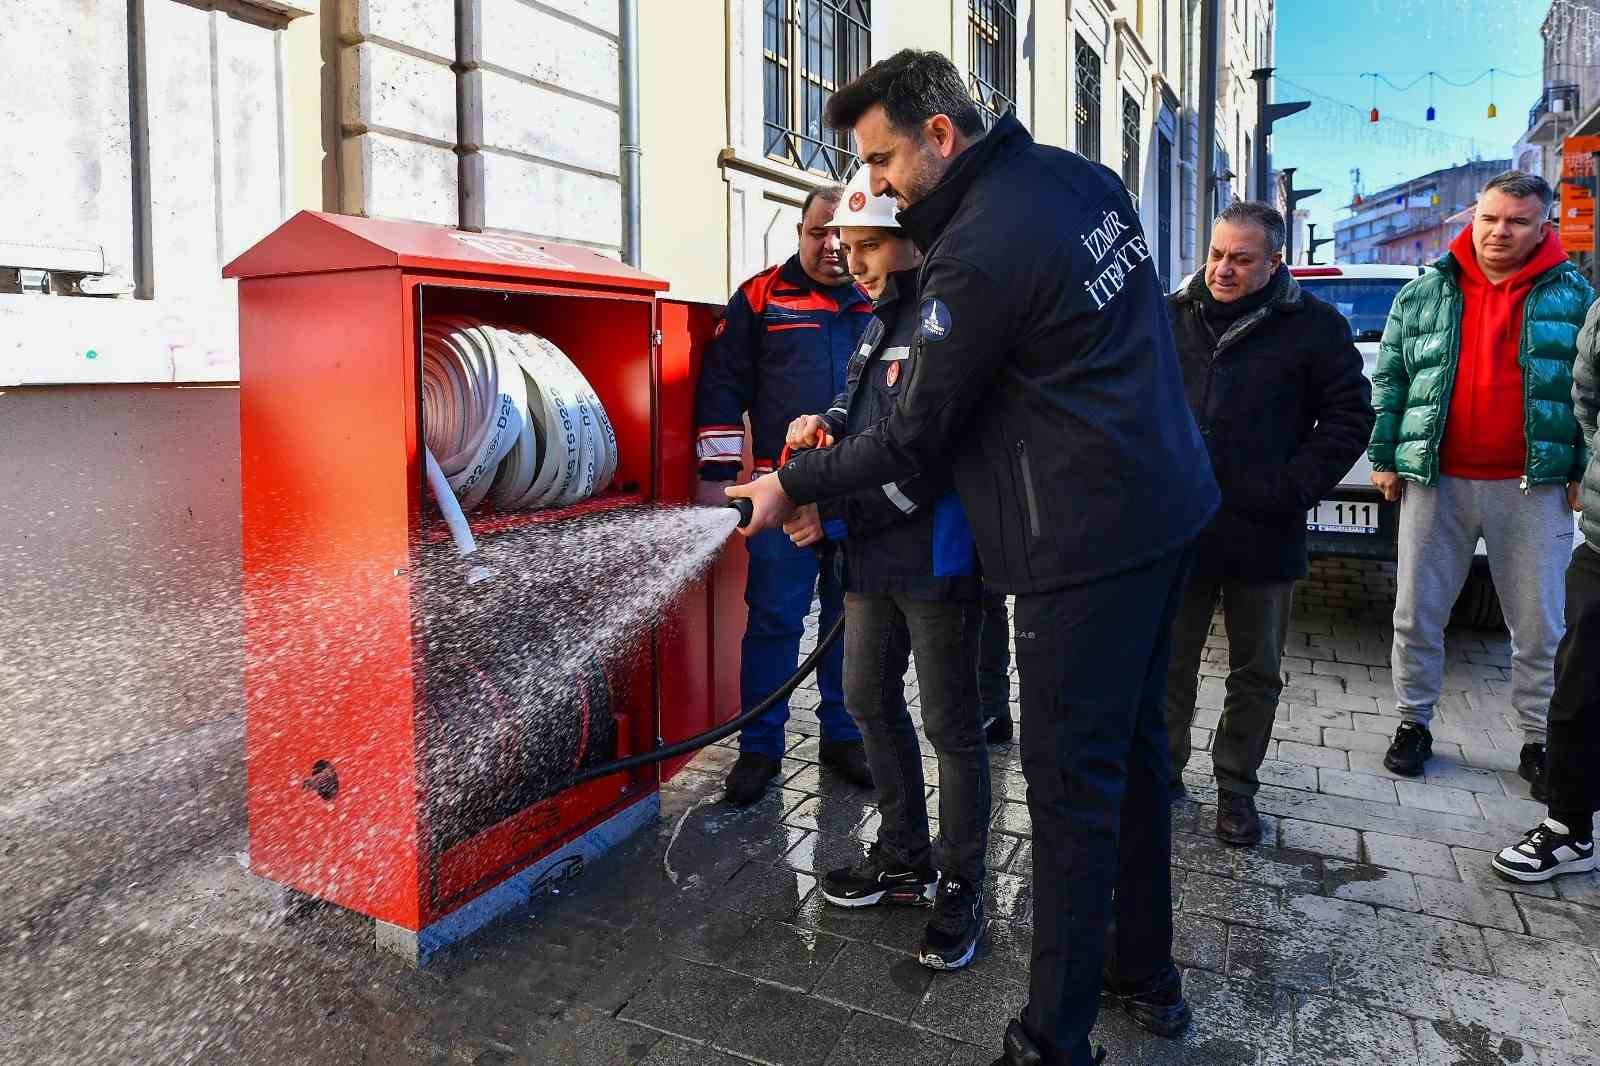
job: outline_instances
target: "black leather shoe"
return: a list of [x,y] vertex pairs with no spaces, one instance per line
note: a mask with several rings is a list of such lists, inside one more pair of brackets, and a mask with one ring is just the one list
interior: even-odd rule
[[822,740],[820,744],[820,763],[837,771],[847,780],[864,789],[873,789],[873,781],[862,741],[834,741]]
[[1529,783],[1532,800],[1542,803],[1547,803],[1549,798],[1547,776],[1547,755],[1545,745],[1536,743],[1525,743],[1521,749],[1519,761],[1519,776]]
[[993,1066],[1043,1066],[1043,1054],[1022,1027],[1019,1021],[1011,1019],[1006,1029],[1003,1040],[1003,1056],[994,1062]]
[[982,716],[986,743],[993,744],[1009,742],[1013,738],[1014,732],[1013,723],[1009,713],[1009,707],[996,712],[983,712]]
[[762,798],[768,783],[779,775],[780,759],[749,752],[742,752],[728,775],[725,785],[725,798],[734,805],[740,807],[750,806]]
[[1259,843],[1262,835],[1262,825],[1252,797],[1219,789],[1216,834],[1222,842],[1237,846],[1251,846]]
[[1121,984],[1108,974],[1103,977],[1103,992],[1128,1014],[1133,1022],[1150,1033],[1168,1039],[1176,1039],[1186,1031],[1191,1021],[1191,1011],[1183,996],[1181,975],[1176,966],[1169,965],[1165,972],[1150,980],[1137,984]]

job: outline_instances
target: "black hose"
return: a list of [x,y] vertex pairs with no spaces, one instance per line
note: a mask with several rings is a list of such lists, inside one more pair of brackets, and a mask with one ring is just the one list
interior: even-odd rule
[[822,658],[843,634],[845,619],[842,613],[827,633],[820,638],[814,650],[801,662],[796,670],[782,685],[753,707],[720,726],[677,742],[634,755],[588,767],[564,783],[563,788],[569,788],[598,778],[652,764],[693,752],[733,734],[786,698],[816,669]]

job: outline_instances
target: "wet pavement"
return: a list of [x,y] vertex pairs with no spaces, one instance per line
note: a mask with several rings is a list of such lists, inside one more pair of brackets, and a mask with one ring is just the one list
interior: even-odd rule
[[[934,975],[912,957],[927,910],[829,908],[815,889],[820,871],[855,860],[877,824],[872,798],[818,767],[814,688],[798,692],[781,783],[758,806],[736,812],[717,800],[734,745],[709,748],[663,790],[662,819],[614,853],[418,972],[372,951],[372,923],[330,907],[296,905],[242,869],[243,827],[235,818],[183,861],[80,892],[0,951],[0,1062],[643,1064],[648,1066],[988,1064],[1025,993],[1032,846],[1017,744],[993,747],[994,807],[985,945],[971,969]],[[1285,666],[1288,678],[1258,801],[1268,824],[1262,847],[1232,850],[1216,842],[1207,749],[1220,706],[1227,658],[1218,623],[1204,667],[1188,799],[1174,807],[1177,948],[1196,1022],[1182,1042],[1160,1041],[1108,1012],[1094,1034],[1113,1063],[1592,1066],[1600,1062],[1600,874],[1522,888],[1497,881],[1488,857],[1543,815],[1514,771],[1521,740],[1508,699],[1509,642],[1497,633],[1452,632],[1447,689],[1435,723],[1436,754],[1424,779],[1400,780],[1380,766],[1395,720],[1387,666],[1392,575],[1377,567],[1329,563],[1301,588]]]

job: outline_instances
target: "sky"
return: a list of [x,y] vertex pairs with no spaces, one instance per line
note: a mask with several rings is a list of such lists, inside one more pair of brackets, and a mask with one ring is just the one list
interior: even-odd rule
[[[1351,170],[1359,167],[1365,192],[1474,158],[1508,158],[1526,127],[1527,113],[1542,91],[1542,42],[1538,32],[1551,0],[1278,0],[1275,101],[1312,100],[1311,109],[1277,123],[1271,140],[1275,167],[1297,166],[1296,187],[1321,187],[1325,192],[1302,202],[1321,235],[1331,236],[1334,221],[1346,217],[1353,190]],[[1368,113],[1374,102],[1374,80],[1360,75],[1378,71],[1402,87],[1431,70],[1457,83],[1474,81],[1491,68],[1497,119],[1486,118],[1492,90],[1489,76],[1460,89],[1435,78],[1432,96],[1437,120],[1425,121],[1431,93],[1427,76],[1403,93],[1380,82],[1376,93],[1381,122],[1372,125]]]

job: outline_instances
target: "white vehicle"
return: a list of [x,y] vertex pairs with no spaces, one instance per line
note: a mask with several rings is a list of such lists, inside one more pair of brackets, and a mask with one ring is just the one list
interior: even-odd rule
[[[1313,557],[1340,556],[1393,562],[1397,556],[1398,505],[1385,502],[1370,480],[1372,469],[1364,453],[1338,486],[1307,515],[1309,549]],[[1373,265],[1291,266],[1291,271],[1303,289],[1339,310],[1349,322],[1369,380],[1375,368],[1381,340],[1391,304],[1405,284],[1419,276],[1425,268],[1415,266]],[[1475,628],[1501,628],[1505,622],[1492,582],[1482,541],[1473,568],[1455,607],[1453,621]]]

